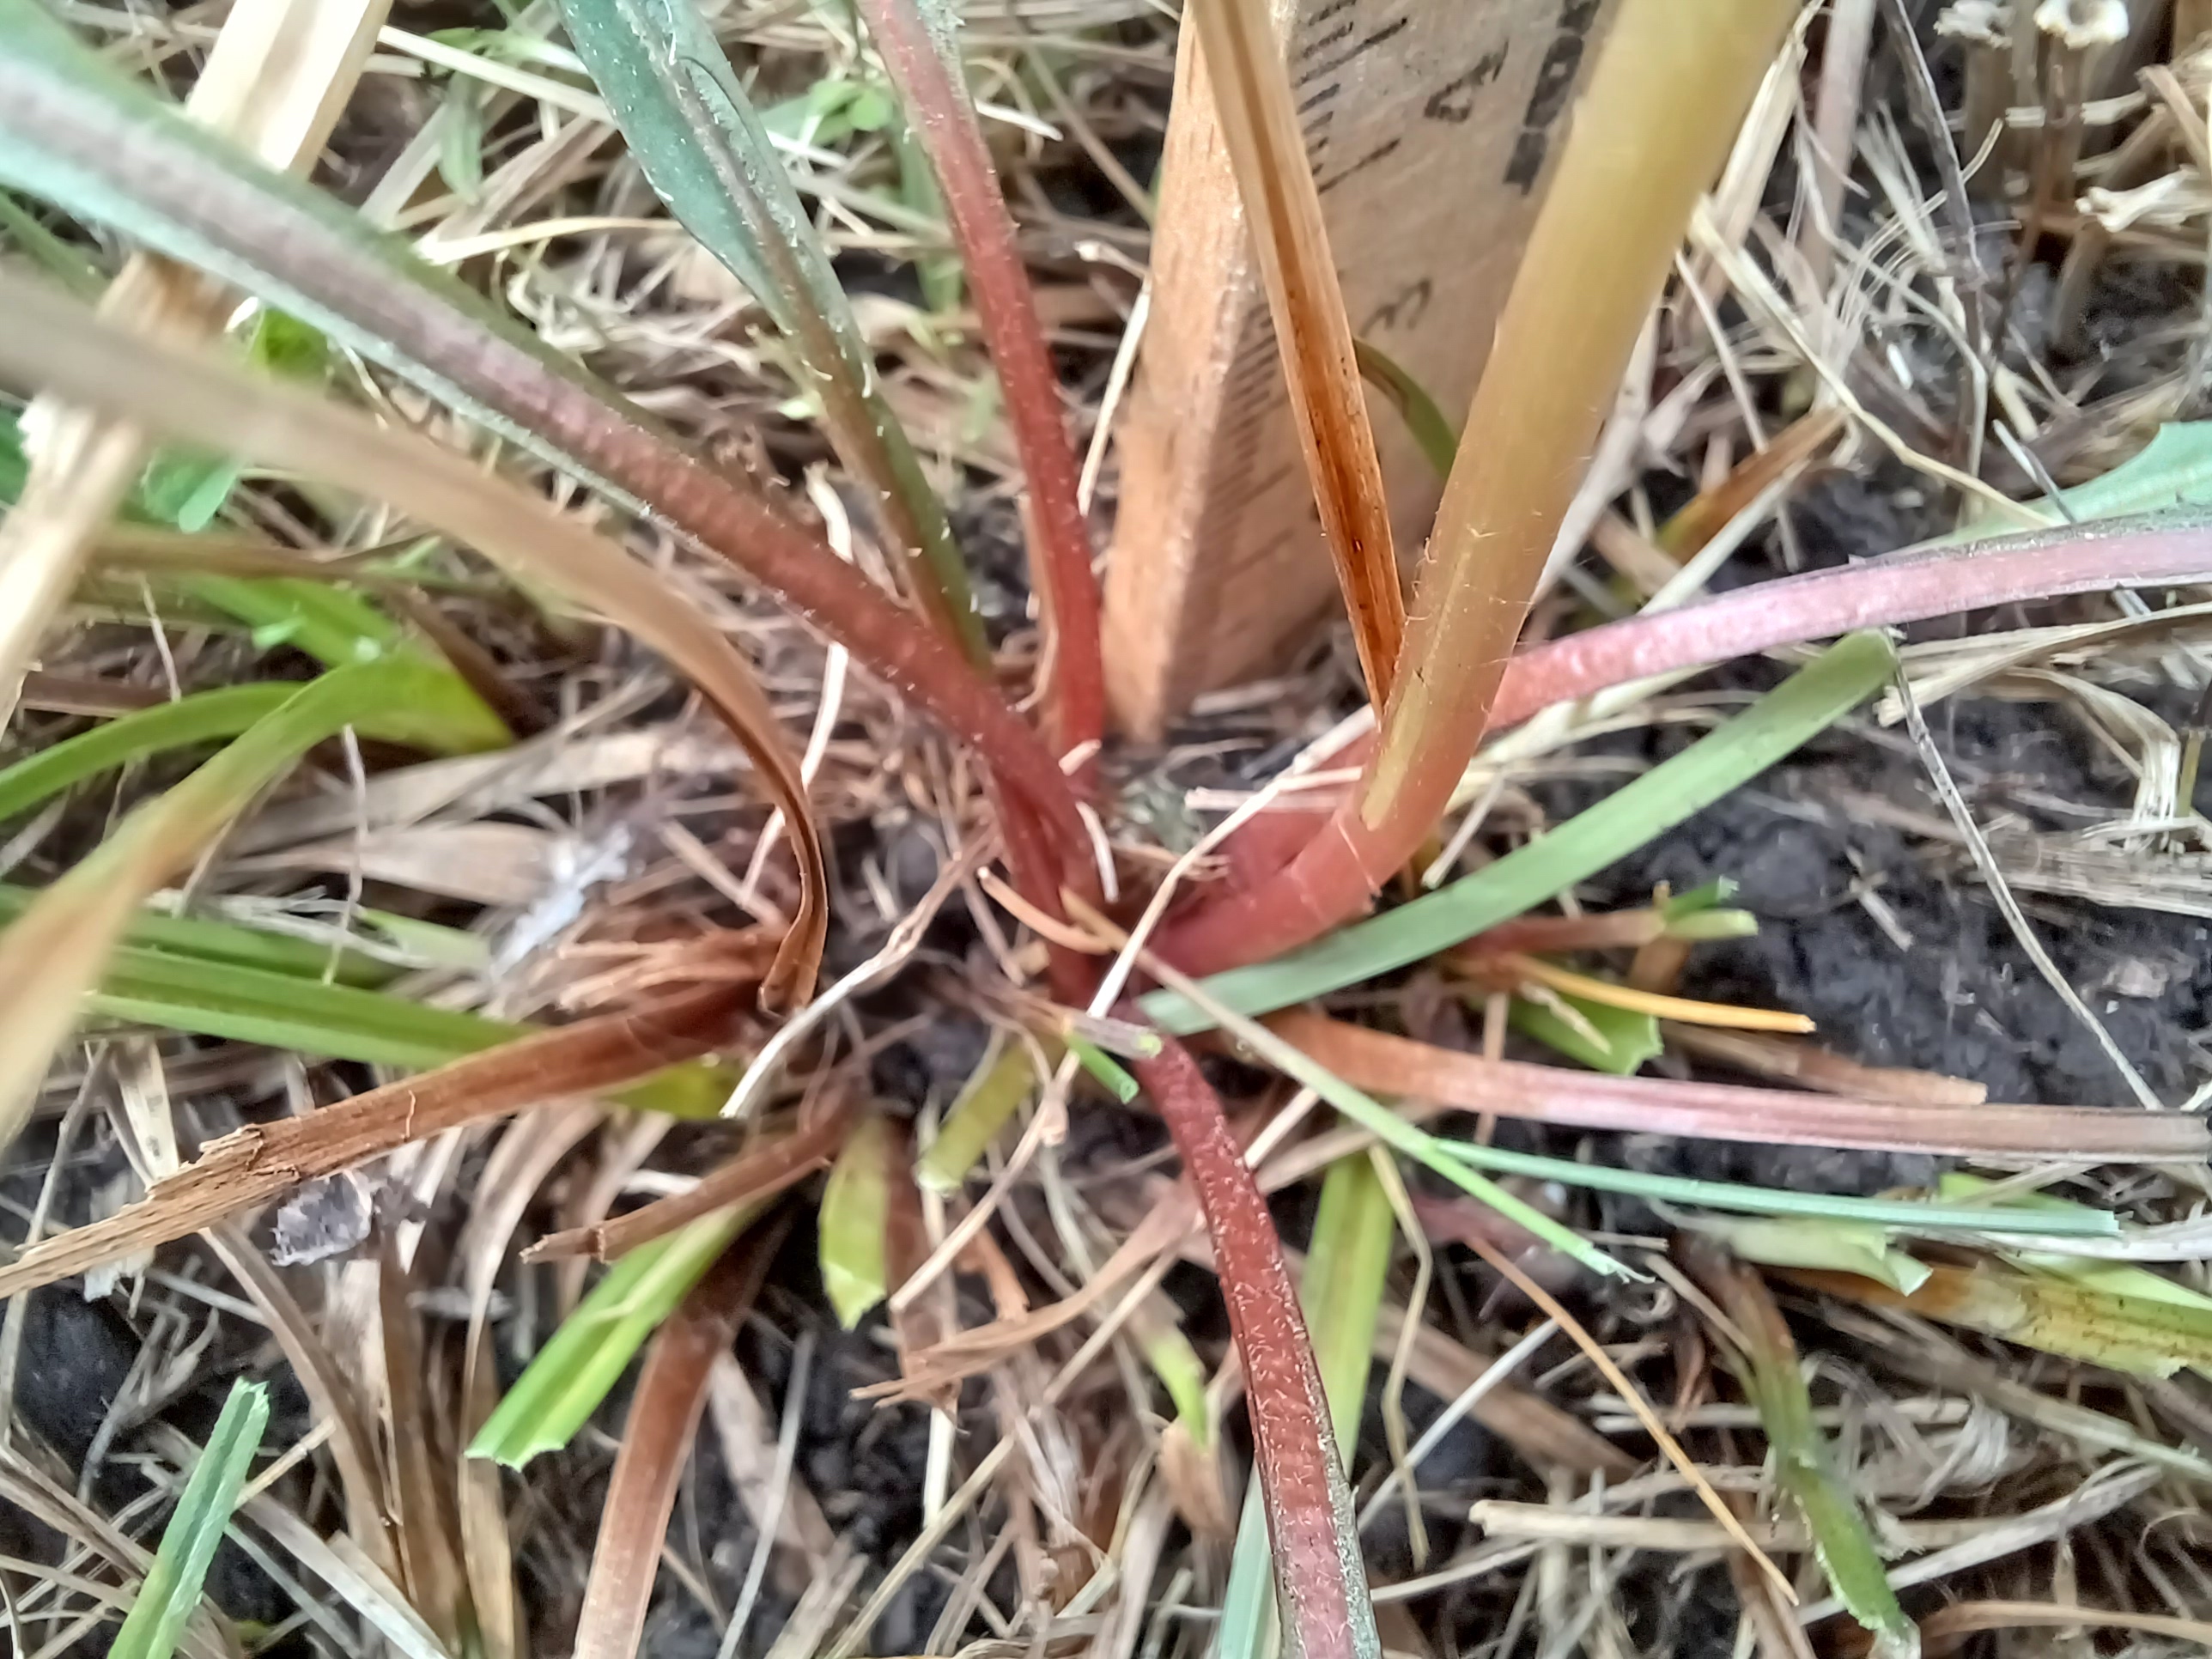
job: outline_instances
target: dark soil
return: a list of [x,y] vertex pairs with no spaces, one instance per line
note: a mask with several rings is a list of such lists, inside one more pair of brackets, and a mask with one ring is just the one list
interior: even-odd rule
[[[1583,892],[1595,905],[1641,902],[1661,881],[1680,892],[1723,876],[1740,884],[1733,902],[1761,918],[1757,938],[1700,946],[1692,956],[1684,989],[1690,995],[1795,1010],[1815,1019],[1821,1042],[1858,1061],[1944,1072],[1985,1084],[1994,1101],[2132,1105],[2132,1094],[2092,1034],[2037,970],[1960,849],[1870,820],[1869,799],[1940,823],[1946,816],[1923,764],[1899,731],[1881,731],[1866,711],[1607,872]],[[2202,1043],[2212,1018],[2212,923],[2193,917],[2019,894],[2049,955],[2167,1104],[2185,1100],[2212,1070]],[[2134,779],[2063,705],[1960,696],[1928,712],[1933,735],[1978,822],[2006,810],[2053,831],[2124,816]],[[1850,478],[1813,492],[1795,518],[1808,565],[1836,563],[1904,545],[1930,529],[1917,490]],[[1936,628],[1977,632],[2067,618],[2052,606],[2035,614],[1947,619]],[[2190,719],[2194,693],[2130,689],[2179,726]],[[1754,663],[1712,677],[1719,684],[1764,689],[1778,673]],[[1643,746],[1648,759],[1662,759],[1692,739],[1665,730]],[[1872,894],[1902,928],[1896,939],[1859,900]],[[1779,574],[1773,554],[1741,571],[1740,580]]]

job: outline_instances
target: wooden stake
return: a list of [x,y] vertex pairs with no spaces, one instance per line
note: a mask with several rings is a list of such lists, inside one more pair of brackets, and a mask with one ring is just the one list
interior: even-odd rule
[[[1275,670],[1339,602],[1284,390],[1269,315],[1192,24],[1186,20],[1165,150],[1150,319],[1121,438],[1120,517],[1107,581],[1107,670],[1116,717],[1138,735],[1152,738],[1199,694]],[[1299,118],[1355,331],[1407,368],[1455,419],[1467,409],[1580,79],[1611,7],[1608,0],[1277,0]],[[1398,545],[1410,550],[1424,541],[1442,487],[1388,405],[1372,400]]]

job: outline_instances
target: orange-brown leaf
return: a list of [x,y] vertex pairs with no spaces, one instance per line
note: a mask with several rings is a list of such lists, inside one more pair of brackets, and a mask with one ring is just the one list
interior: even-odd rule
[[729,1039],[750,1001],[757,980],[682,991],[639,1011],[603,1016],[529,1036],[304,1115],[245,1127],[208,1145],[194,1162],[153,1185],[144,1198],[109,1217],[40,1243],[0,1268],[0,1298],[60,1279],[192,1233],[286,1191],[460,1125],[551,1099],[613,1091],[663,1067],[708,1052]]

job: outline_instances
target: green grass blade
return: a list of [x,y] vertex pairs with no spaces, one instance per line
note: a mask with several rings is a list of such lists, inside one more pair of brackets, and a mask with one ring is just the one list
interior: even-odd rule
[[1354,339],[1354,352],[1360,374],[1371,386],[1381,391],[1396,410],[1438,479],[1449,478],[1459,447],[1461,434],[1418,379],[1378,347],[1364,339]]
[[200,1598],[204,1579],[265,1430],[270,1409],[265,1389],[260,1384],[235,1383],[206,1445],[185,1486],[143,1583],[110,1650],[112,1659],[170,1659]]
[[599,86],[649,183],[682,223],[768,310],[800,359],[800,391],[819,404],[841,455],[878,493],[879,509],[933,611],[950,624],[973,661],[982,662],[987,647],[970,598],[965,566],[943,508],[901,426],[878,387],[872,357],[813,225],[752,101],[692,0],[562,0],[562,12],[572,43]]
[[[2098,477],[2059,492],[2065,508],[2063,515],[2045,501],[2017,503],[2024,513],[2041,515],[2054,525],[2068,520],[2082,522],[2177,507],[2212,506],[2212,420],[2162,425],[2142,451]],[[1958,545],[1982,538],[1990,532],[1986,526],[1975,525],[1921,546]]]
[[11,506],[18,501],[27,482],[28,459],[15,410],[0,410],[0,501]]
[[167,750],[234,738],[284,704],[300,689],[294,684],[275,683],[219,688],[198,692],[110,720],[76,735],[50,745],[0,771],[0,821],[27,812],[82,781]]
[[405,657],[339,670],[307,683],[280,682],[212,689],[115,718],[0,770],[0,820],[21,814],[86,778],[167,750],[215,740],[234,739],[270,759],[244,759],[256,775],[289,761],[349,726],[365,737],[408,744],[441,754],[471,753],[502,746],[512,739],[503,726],[483,727],[484,705],[457,713],[441,693],[456,677],[440,663]]
[[2019,1212],[2005,1208],[1796,1192],[1644,1173],[1488,1147],[1439,1137],[1433,1142],[1449,1159],[1499,1173],[1519,1175],[1652,1200],[1757,1214],[1801,1216],[1860,1222],[1917,1233],[1955,1231],[2111,1237],[2121,1231],[2117,1219],[2107,1212],[2085,1209],[2075,1214]]
[[1133,1331],[1145,1358],[1166,1390],[1176,1412],[1176,1419],[1201,1450],[1210,1446],[1212,1435],[1207,1395],[1207,1374],[1204,1364],[1180,1324],[1164,1318],[1133,1325]]
[[941,1194],[958,1191],[988,1146],[1033,1092],[1036,1080],[1033,1063],[1026,1044],[1010,1040],[995,1058],[962,1092],[916,1168],[916,1179],[924,1186]]
[[[1895,655],[1882,635],[1863,632],[1838,642],[1743,713],[1550,833],[1431,895],[1340,931],[1317,945],[1273,962],[1215,975],[1204,983],[1214,998],[1242,1014],[1266,1013],[1420,961],[1538,905],[1593,876],[1754,777],[1837,720],[1888,681]],[[1190,1035],[1213,1023],[1186,997],[1164,989],[1143,999],[1145,1012],[1170,1032]]]
[[1869,1224],[1795,1217],[1735,1218],[1683,1215],[1679,1223],[1698,1235],[1720,1240],[1741,1261],[1757,1264],[1846,1273],[1875,1280],[1907,1295],[1929,1280],[1929,1269],[1917,1259],[1893,1246],[1891,1230]]
[[1125,1105],[1134,1100],[1141,1090],[1135,1078],[1106,1051],[1079,1033],[1071,1030],[1065,1034],[1065,1042],[1085,1071]]
[[818,1207],[817,1257],[825,1291],[843,1329],[851,1330],[889,1291],[887,1229],[890,1215],[890,1159],[894,1151],[890,1130],[879,1111],[870,1111],[853,1127],[830,1170]]
[[1788,1327],[1759,1276],[1707,1245],[1692,1249],[1687,1258],[1697,1275],[1720,1302],[1746,1346],[1728,1357],[1761,1420],[1777,1483],[1795,1504],[1811,1534],[1818,1562],[1843,1607],[1873,1637],[1875,1659],[1917,1659],[1917,1627],[1902,1613],[1864,1513],[1840,1478],[1831,1446],[1815,1424],[1811,1400]]
[[[1759,1371],[1760,1381],[1753,1389],[1754,1402],[1775,1452],[1778,1478],[1798,1508],[1813,1538],[1815,1556],[1835,1595],[1852,1618],[1875,1637],[1875,1659],[1916,1659],[1920,1650],[1917,1628],[1900,1608],[1865,1516],[1835,1474],[1826,1443],[1813,1422],[1803,1382],[1792,1368],[1786,1376]],[[1791,1439],[1777,1440],[1778,1427]]]
[[[225,505],[246,471],[241,463],[226,453],[169,452],[158,457],[147,469],[137,492],[138,505],[150,515],[190,533],[204,530]],[[322,335],[278,311],[264,307],[254,314],[243,344],[246,357],[257,367],[319,385],[327,380],[330,358]]]
[[[107,281],[104,272],[78,250],[57,237],[9,192],[0,190],[0,228],[21,252],[82,300],[97,301]],[[20,478],[4,493],[12,501],[20,489]]]
[[[1302,1280],[1300,1298],[1329,1408],[1335,1440],[1348,1466],[1365,1398],[1373,1343],[1396,1225],[1389,1198],[1364,1153],[1340,1159],[1328,1170]],[[1249,1484],[1222,1607],[1217,1659],[1276,1659],[1281,1650],[1282,1620],[1275,1601],[1268,1534],[1257,1477]]]
[[[301,691],[297,683],[276,682],[210,689],[112,719],[0,769],[0,822],[28,811],[73,786],[109,770],[177,748],[236,738],[280,708]],[[408,704],[363,706],[351,723],[363,738],[415,744],[441,754],[465,754],[504,746],[512,737],[451,670],[424,662],[422,673],[412,678]]]
[[1510,1001],[1507,1020],[1512,1029],[1595,1071],[1622,1076],[1632,1075],[1664,1048],[1656,1017],[1555,992],[1558,1000],[1577,1016],[1572,1021],[1549,1003],[1516,995]]
[[1394,1248],[1396,1218],[1387,1192],[1369,1157],[1360,1153],[1338,1160],[1326,1174],[1301,1286],[1301,1300],[1329,1407],[1333,1431],[1349,1466],[1349,1448],[1356,1445],[1385,1279]]
[[[450,734],[437,752],[473,752],[503,747],[513,742],[513,733],[470,684],[434,650],[403,629],[364,598],[339,584],[285,577],[249,579],[200,572],[177,576],[177,586],[187,595],[246,624],[260,649],[288,645],[332,669],[403,656],[435,672],[422,681],[414,712]],[[364,725],[363,735],[382,736]]]
[[468,1455],[520,1469],[537,1455],[566,1445],[600,1404],[645,1342],[762,1207],[756,1204],[704,1217],[673,1234],[639,1247],[615,1263],[540,1351],[495,1408],[468,1449]]
[[[84,1000],[88,1014],[317,1056],[422,1072],[532,1033],[539,1027],[428,1006],[387,993],[127,944],[114,952],[101,985]],[[714,1118],[736,1081],[731,1069],[702,1062],[686,1062],[624,1091],[617,1097],[633,1107],[700,1121]]]
[[[351,935],[363,947],[333,950],[329,943],[269,928],[142,909],[125,933],[125,945],[313,981],[372,988],[387,984],[408,967],[433,965],[477,972],[489,963],[489,947],[479,935],[364,907],[355,911]],[[37,897],[38,890],[0,883],[0,928],[14,920]],[[404,955],[404,961],[387,961],[375,952],[380,945]]]
[[184,591],[246,623],[263,650],[286,644],[332,667],[374,659],[401,649],[406,639],[404,630],[370,603],[337,584],[286,577],[246,578],[195,572],[178,578]]
[[[897,167],[899,198],[907,209],[927,222],[942,227],[949,218],[934,171],[908,120],[894,118],[886,131]],[[966,295],[966,272],[957,254],[924,249],[913,257],[925,304],[933,317],[943,317],[960,308]]]
[[1206,988],[1162,969],[1163,976],[1190,994],[1200,1011],[1227,1034],[1275,1069],[1317,1093],[1342,1115],[1376,1135],[1383,1144],[1457,1185],[1555,1249],[1600,1275],[1640,1277],[1585,1241],[1573,1231],[1474,1172],[1465,1148],[1432,1135],[1400,1117],[1263,1025],[1214,1000]]

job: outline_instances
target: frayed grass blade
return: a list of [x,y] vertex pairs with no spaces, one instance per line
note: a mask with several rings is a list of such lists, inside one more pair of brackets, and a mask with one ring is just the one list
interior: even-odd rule
[[233,1389],[164,1532],[152,1565],[110,1651],[115,1659],[170,1659],[199,1600],[207,1574],[266,1427],[270,1410],[266,1389],[260,1384],[237,1382]]

